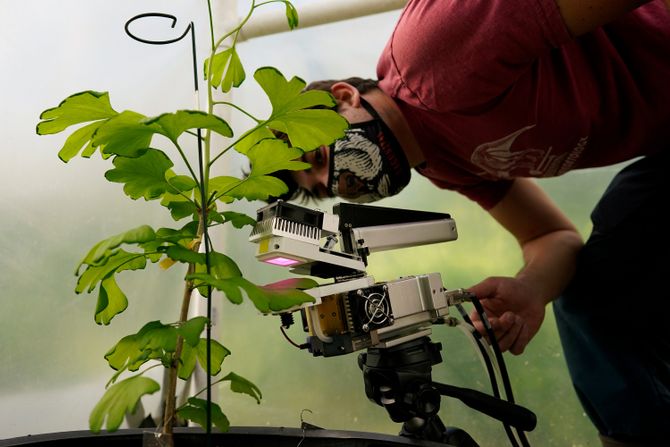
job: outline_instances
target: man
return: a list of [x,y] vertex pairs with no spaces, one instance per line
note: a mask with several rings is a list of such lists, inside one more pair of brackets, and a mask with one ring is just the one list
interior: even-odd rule
[[[490,277],[469,289],[481,298],[502,349],[519,355],[539,329],[548,303],[552,301],[574,387],[606,446],[670,445],[670,338],[663,325],[670,303],[664,280],[670,273],[668,231],[659,211],[668,203],[670,147],[670,14],[664,1],[598,0],[409,0],[378,63],[379,82],[359,79],[317,82],[307,87],[329,90],[338,101],[338,112],[352,124],[344,139],[303,155],[313,168],[293,174],[293,179],[302,192],[319,197],[336,195],[354,201],[373,201],[399,192],[407,184],[411,167],[441,188],[455,190],[471,198],[517,238],[525,264],[514,278]],[[593,233],[585,245],[574,226],[529,177],[557,176],[574,169],[609,165],[637,158],[616,177],[592,214]]]

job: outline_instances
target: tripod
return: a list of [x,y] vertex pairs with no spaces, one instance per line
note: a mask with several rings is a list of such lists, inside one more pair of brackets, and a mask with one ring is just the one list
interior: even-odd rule
[[400,434],[407,437],[443,443],[455,447],[479,447],[470,435],[460,429],[446,427],[438,416],[441,396],[455,397],[467,405],[508,424],[524,430],[532,430],[535,426],[536,418],[532,412],[522,407],[477,391],[433,382],[431,376],[432,366],[441,363],[441,344],[431,342],[427,336],[387,348],[369,348],[367,352],[359,355],[358,363],[363,373],[366,394],[369,399],[385,408],[393,421],[403,423]]

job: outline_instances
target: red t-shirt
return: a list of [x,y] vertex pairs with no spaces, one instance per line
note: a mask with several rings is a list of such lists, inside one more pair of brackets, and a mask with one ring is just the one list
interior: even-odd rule
[[379,61],[377,69],[380,88],[395,99],[414,132],[425,156],[425,163],[416,169],[439,187],[459,191],[486,208],[494,206],[504,195],[515,177],[551,177],[575,169],[608,165],[670,148],[670,13],[662,0],[654,1],[595,31],[575,39],[569,35],[554,0],[409,0]]

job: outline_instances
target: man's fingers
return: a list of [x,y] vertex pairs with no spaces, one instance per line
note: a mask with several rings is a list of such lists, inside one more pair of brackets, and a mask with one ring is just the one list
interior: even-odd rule
[[[513,353],[513,348],[523,350],[527,341],[516,346],[520,335],[524,334],[524,327],[526,326],[521,318],[512,312],[506,312],[500,318],[494,317],[489,318],[488,320],[497,342],[502,352],[509,350]],[[473,324],[476,330],[488,340],[489,338],[482,321],[473,319]]]
[[500,328],[494,331],[497,338],[498,345],[503,352],[511,349],[517,341],[517,339],[522,331],[523,325],[521,318],[511,312],[507,312],[502,315],[498,322]]
[[515,342],[510,348],[510,352],[515,355],[519,355],[522,354],[530,340],[531,339],[530,330],[527,324],[523,323],[522,324],[521,330]]

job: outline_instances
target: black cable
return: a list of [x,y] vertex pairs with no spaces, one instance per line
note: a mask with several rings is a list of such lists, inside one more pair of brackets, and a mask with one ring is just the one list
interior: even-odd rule
[[[510,403],[515,403],[510,380],[502,354],[494,333],[491,327],[485,312],[478,298],[474,294],[470,294],[470,299],[481,319],[497,360],[499,367],[502,381],[507,399]],[[524,447],[529,447],[530,445],[523,431],[517,429],[516,432],[521,442]]]
[[[482,335],[475,329],[472,321],[463,307],[460,303],[455,306],[465,322],[471,326],[473,335],[476,341],[476,344],[480,351],[484,360],[486,368],[491,384],[493,396],[497,398],[501,398],[497,379],[496,378],[496,374],[494,369],[486,347],[482,345]],[[518,447],[518,444],[509,424],[503,422],[503,427],[513,447]]]

